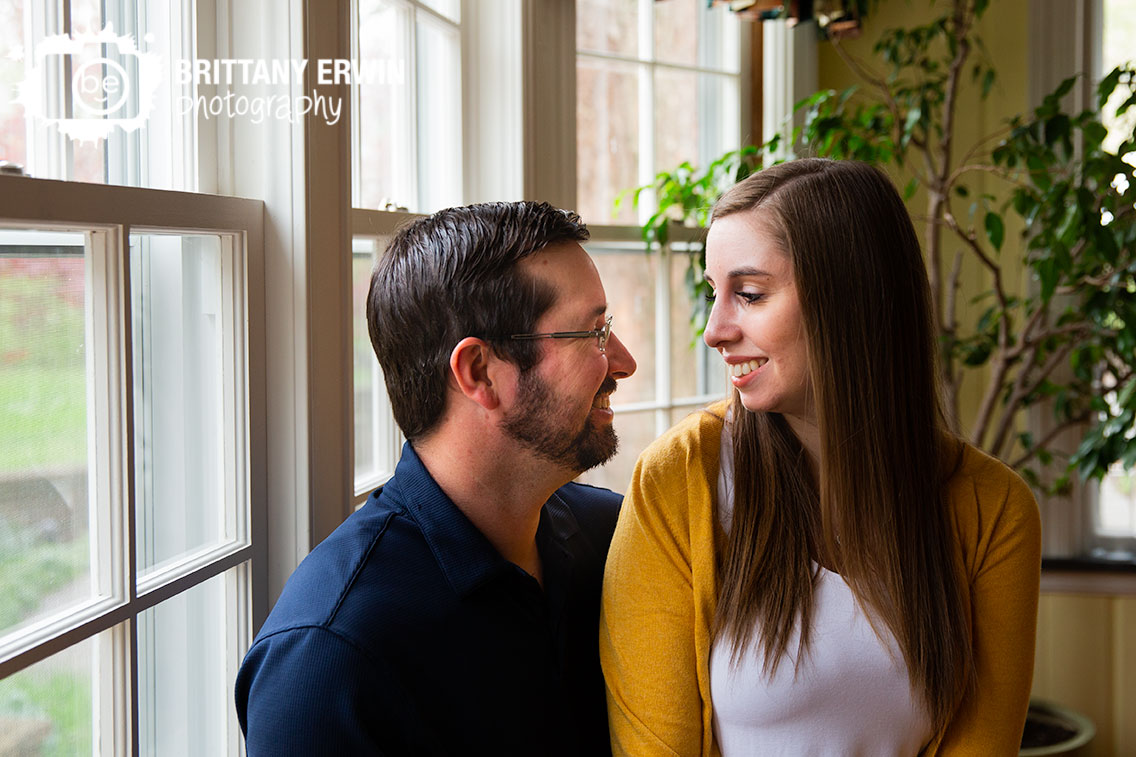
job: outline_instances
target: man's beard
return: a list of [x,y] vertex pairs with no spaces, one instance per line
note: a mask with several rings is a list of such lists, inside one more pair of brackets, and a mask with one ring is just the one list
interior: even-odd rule
[[[516,408],[508,413],[502,422],[502,428],[508,435],[548,461],[580,473],[607,462],[618,452],[618,438],[610,423],[596,429],[586,417],[580,431],[567,427],[567,421],[558,414],[561,404],[553,396],[548,384],[540,378],[535,370],[528,370],[519,377]],[[599,394],[608,394],[616,390],[616,382],[609,375],[601,386]]]

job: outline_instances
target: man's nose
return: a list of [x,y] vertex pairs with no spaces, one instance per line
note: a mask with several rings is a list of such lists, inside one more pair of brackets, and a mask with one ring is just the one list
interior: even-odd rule
[[609,374],[618,379],[623,379],[632,375],[635,371],[637,366],[634,358],[614,332],[609,337],[606,347],[606,354],[609,364]]

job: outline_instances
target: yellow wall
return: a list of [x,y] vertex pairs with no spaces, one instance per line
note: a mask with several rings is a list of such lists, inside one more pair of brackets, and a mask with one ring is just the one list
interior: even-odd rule
[[[1085,594],[1043,593],[1040,607],[1034,695],[1056,701],[1086,714],[1096,723],[1098,732],[1089,752],[1097,757],[1136,755],[1136,597],[1098,596]],[[979,29],[998,74],[998,84],[985,102],[970,87],[962,93],[953,162],[956,166],[973,143],[997,129],[1009,117],[1027,109],[1028,77],[1027,0],[994,0]],[[922,23],[946,11],[949,4],[941,1],[932,6],[927,0],[883,0],[866,24],[861,39],[844,43],[846,49],[862,61],[872,61],[870,50],[884,28]],[[840,90],[857,82],[828,43],[820,43],[818,77],[820,87]],[[989,286],[985,273],[968,257],[963,269],[959,322],[973,322],[977,312],[965,305],[974,294]],[[961,414],[964,434],[980,399],[984,377],[978,376],[964,385]],[[1008,225],[1003,258],[1019,257],[1019,228]],[[909,203],[916,226],[921,233],[927,200],[920,192]],[[997,183],[979,178],[971,183],[971,191],[997,191]],[[947,265],[959,245],[944,235]],[[954,202],[956,215],[967,212],[969,203]],[[908,177],[894,173],[898,187],[906,184]],[[1011,273],[1020,287],[1022,274],[1019,266]]]
[[1136,596],[1098,596],[1080,594],[1047,593],[1042,596],[1039,612],[1037,653],[1035,665],[1033,694],[1079,711],[1094,720],[1098,733],[1087,753],[1093,757],[1116,757],[1136,755]]

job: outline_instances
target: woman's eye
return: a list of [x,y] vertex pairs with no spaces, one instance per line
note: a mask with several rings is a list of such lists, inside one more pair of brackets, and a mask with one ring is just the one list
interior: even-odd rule
[[704,295],[705,301],[711,303],[715,302],[716,296],[716,292],[710,291]]
[[764,295],[760,293],[740,291],[736,295],[748,304],[754,303],[762,299]]

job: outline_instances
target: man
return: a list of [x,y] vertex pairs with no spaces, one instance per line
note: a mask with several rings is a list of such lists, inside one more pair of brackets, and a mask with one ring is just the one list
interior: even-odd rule
[[597,654],[599,596],[603,566],[621,498],[611,492],[568,482],[578,474],[609,459],[617,451],[609,397],[636,362],[610,330],[605,293],[596,269],[580,244],[589,234],[577,215],[524,201],[447,209],[398,232],[373,274],[367,308],[371,339],[385,376],[395,418],[408,440],[393,478],[305,559],[294,573],[244,661],[236,682],[237,709],[250,754],[392,754],[591,755],[609,753],[604,687]]

